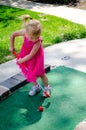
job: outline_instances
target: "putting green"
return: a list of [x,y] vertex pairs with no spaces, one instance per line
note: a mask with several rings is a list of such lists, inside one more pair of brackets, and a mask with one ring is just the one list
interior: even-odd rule
[[[73,130],[77,124],[85,118],[86,118],[86,73],[83,73],[79,71],[62,66],[61,66],[54,69],[47,74],[49,79],[50,84],[52,87],[52,93],[50,98],[44,98],[40,95],[42,95],[42,90],[40,93],[33,97],[29,97],[28,94],[28,90],[32,89],[31,88],[31,83],[27,84],[18,90],[6,99],[1,102],[0,103],[0,130],[47,130]],[[40,105],[44,106],[44,111],[39,113],[38,108]],[[40,79],[39,80],[39,81],[42,86],[42,83]]]

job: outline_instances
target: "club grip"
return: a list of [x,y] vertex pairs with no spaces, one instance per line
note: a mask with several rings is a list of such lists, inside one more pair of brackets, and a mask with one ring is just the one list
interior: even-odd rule
[[[20,58],[18,54],[14,51],[13,54],[18,60]],[[26,70],[26,65],[24,63],[22,64],[21,64]]]
[[18,60],[20,58],[18,54],[14,51],[13,54]]

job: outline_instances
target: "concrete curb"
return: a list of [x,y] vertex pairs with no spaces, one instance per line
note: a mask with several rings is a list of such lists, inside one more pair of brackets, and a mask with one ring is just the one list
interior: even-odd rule
[[[11,77],[4,81],[5,82],[0,83],[0,100],[2,100],[8,97],[9,96],[15,91],[20,88],[24,85],[28,83],[27,82],[22,73],[19,73]],[[45,71],[46,73],[50,71],[50,66],[49,65],[45,65]]]

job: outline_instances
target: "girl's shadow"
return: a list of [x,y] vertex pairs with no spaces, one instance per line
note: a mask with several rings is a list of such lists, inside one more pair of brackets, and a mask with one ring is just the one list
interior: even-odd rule
[[[42,91],[36,95],[32,97],[28,96],[28,87],[26,87],[24,86],[22,90],[22,88],[20,89],[16,92],[10,96],[0,104],[1,112],[2,113],[3,113],[4,110],[3,119],[7,118],[6,119],[4,122],[4,120],[2,121],[2,114],[0,115],[0,121],[1,121],[3,122],[0,127],[2,127],[4,129],[3,127],[6,126],[2,124],[4,123],[5,124],[11,124],[11,127],[10,125],[9,130],[11,130],[11,128],[16,128],[14,129],[20,128],[27,127],[32,124],[37,123],[42,117],[42,115],[44,111],[42,112],[41,112],[38,110],[39,106],[43,106],[44,108],[48,108],[50,105],[49,101],[46,105],[44,102],[46,99],[47,98],[43,98],[42,95],[43,92]],[[42,105],[45,104],[45,106]]]
[[[35,123],[40,120],[40,119],[42,115],[42,111],[41,113],[38,109],[40,105],[41,107],[43,103],[46,98],[44,98],[42,97],[42,93],[41,92],[35,96],[32,97],[27,95],[27,91],[24,92],[24,91],[20,94],[23,95],[22,100],[22,105],[20,107],[26,110],[24,111],[26,112],[22,113],[22,115],[26,121],[27,122],[27,126],[28,125]],[[49,108],[48,107],[49,105],[47,105],[43,107]]]

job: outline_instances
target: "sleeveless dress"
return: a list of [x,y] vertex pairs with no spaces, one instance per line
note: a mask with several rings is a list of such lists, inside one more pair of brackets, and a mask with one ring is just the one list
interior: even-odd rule
[[37,78],[41,76],[45,73],[44,64],[44,50],[42,44],[42,38],[41,37],[35,42],[34,42],[30,40],[25,36],[24,37],[24,41],[21,49],[19,55],[19,57],[23,58],[25,56],[29,54],[32,49],[34,45],[35,44],[40,41],[41,43],[39,48],[37,52],[31,59],[27,61],[22,64],[19,64],[17,63],[19,66],[22,72],[26,78],[28,82],[36,82]]

